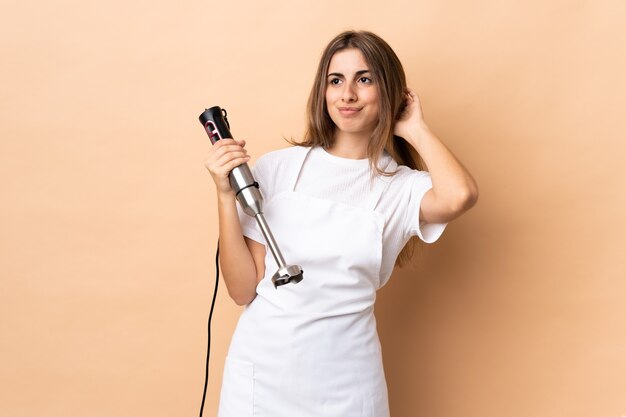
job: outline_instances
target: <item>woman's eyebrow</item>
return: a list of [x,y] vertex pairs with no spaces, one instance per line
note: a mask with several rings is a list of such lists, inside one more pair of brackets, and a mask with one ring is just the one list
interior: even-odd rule
[[[362,70],[360,70],[355,72],[355,75],[361,75],[367,73],[371,72],[370,71],[366,69]],[[336,73],[331,73],[326,77],[334,76],[343,77],[344,75],[340,73],[338,73],[334,72]]]

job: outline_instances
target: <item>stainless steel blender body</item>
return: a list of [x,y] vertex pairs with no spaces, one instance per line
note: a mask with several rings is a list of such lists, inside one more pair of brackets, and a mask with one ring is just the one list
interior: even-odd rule
[[[287,265],[272,234],[263,214],[263,208],[264,200],[258,184],[255,180],[247,163],[243,163],[230,171],[229,176],[230,187],[235,191],[237,200],[245,213],[255,218],[271,252],[278,266],[278,271],[272,276],[272,283],[277,287],[291,282],[298,283],[303,279],[303,271],[299,265]],[[214,106],[202,113],[199,118],[211,140],[213,144],[218,140],[225,138],[231,138],[226,112],[218,106]]]

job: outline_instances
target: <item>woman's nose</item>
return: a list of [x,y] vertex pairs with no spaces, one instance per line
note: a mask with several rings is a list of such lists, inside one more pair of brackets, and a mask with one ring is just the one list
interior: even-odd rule
[[342,101],[347,102],[351,102],[356,101],[357,96],[355,91],[353,87],[348,83],[346,83],[345,86],[342,96]]

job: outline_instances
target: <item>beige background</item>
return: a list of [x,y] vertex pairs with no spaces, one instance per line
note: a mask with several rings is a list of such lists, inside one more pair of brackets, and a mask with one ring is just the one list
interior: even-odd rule
[[[4,2],[0,19],[2,87],[0,105],[0,244],[1,304],[0,416],[190,416],[198,413],[204,374],[207,318],[215,276],[214,259],[218,234],[214,185],[202,162],[211,146],[197,118],[204,108],[217,104],[228,109],[235,136],[247,139],[252,158],[286,145],[281,136],[298,137],[302,134],[305,102],[323,45],[345,28],[374,30],[389,42],[403,61],[412,87],[419,92],[428,124],[470,169],[482,192],[477,207],[450,225],[441,240],[428,248],[414,267],[396,271],[389,285],[380,291],[376,308],[393,416],[619,417],[626,414],[625,163],[626,56],[625,1],[454,1],[268,2],[132,1],[92,2],[62,0],[54,2]],[[240,310],[228,297],[222,283],[214,316],[211,373],[205,416],[215,416],[224,357]]]

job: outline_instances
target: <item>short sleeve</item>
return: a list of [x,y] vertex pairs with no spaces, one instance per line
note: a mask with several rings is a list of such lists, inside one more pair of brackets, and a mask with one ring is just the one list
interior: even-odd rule
[[[242,234],[262,244],[266,244],[265,239],[255,218],[245,213],[237,200],[236,205],[239,219],[242,230]],[[263,168],[263,159],[261,156],[250,169],[256,181],[260,184],[268,184],[268,179]],[[266,196],[261,187],[261,192],[265,199]]]
[[426,223],[422,221],[419,216],[421,204],[423,198],[427,191],[432,190],[432,182],[430,174],[426,171],[416,171],[410,177],[413,179],[408,181],[409,187],[409,198],[404,229],[407,237],[417,236],[426,243],[432,243],[439,239],[448,223]]

